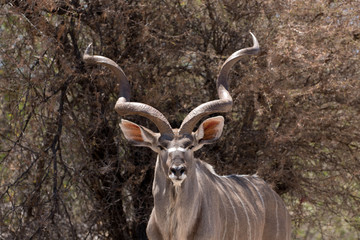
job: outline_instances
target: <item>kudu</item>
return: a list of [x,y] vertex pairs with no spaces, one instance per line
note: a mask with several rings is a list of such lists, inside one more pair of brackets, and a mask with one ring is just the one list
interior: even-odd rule
[[156,125],[160,133],[156,133],[144,127],[123,119],[120,126],[125,138],[135,145],[149,147],[158,154],[155,169],[155,173],[152,190],[154,199],[154,205],[147,228],[147,235],[149,239],[172,239],[176,240],[195,239],[217,240],[226,239],[269,240],[279,240],[290,239],[290,216],[281,198],[261,179],[255,175],[236,175],[220,176],[215,173],[212,166],[194,157],[194,152],[200,149],[203,145],[215,142],[221,135],[225,119],[221,116],[209,118],[202,122],[197,131],[193,132],[195,125],[204,117],[214,113],[223,113],[231,111],[233,102],[228,90],[227,78],[231,67],[238,61],[241,56],[256,54],[259,50],[259,44],[252,32],[253,47],[241,49],[230,56],[222,66],[217,81],[217,87],[219,99],[202,104],[190,112],[183,121],[179,129],[173,129],[163,114],[154,108],[144,103],[130,102],[130,88],[129,83],[122,69],[112,60],[102,56],[88,55],[89,46],[84,55],[85,62],[105,65],[112,71],[120,82],[120,96],[115,106],[115,110],[122,116],[127,115],[138,115],[148,118]]

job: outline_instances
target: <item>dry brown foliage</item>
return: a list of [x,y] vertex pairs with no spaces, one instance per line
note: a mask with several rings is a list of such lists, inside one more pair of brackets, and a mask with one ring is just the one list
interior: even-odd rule
[[[232,114],[226,114],[226,127],[220,142],[206,147],[197,155],[213,165],[219,174],[258,174],[268,181],[285,199],[292,214],[295,239],[360,239],[360,117],[360,76],[359,72],[360,28],[358,0],[280,1],[220,0],[188,1],[184,0],[120,1],[101,0],[29,1],[12,0],[1,4],[0,21],[0,239],[146,239],[145,229],[152,206],[151,188],[155,156],[149,149],[131,147],[123,138],[118,126],[119,118],[113,109],[117,96],[117,82],[105,68],[83,65],[82,54],[89,43],[93,43],[95,53],[111,58],[123,68],[131,81],[132,89],[132,100],[150,104],[165,114],[173,126],[178,126],[189,111],[203,102],[216,98],[215,81],[220,65],[233,51],[251,45],[250,31],[255,33],[263,50],[259,56],[244,59],[232,70],[230,88],[235,102]],[[155,130],[154,126],[142,118],[129,118]]]

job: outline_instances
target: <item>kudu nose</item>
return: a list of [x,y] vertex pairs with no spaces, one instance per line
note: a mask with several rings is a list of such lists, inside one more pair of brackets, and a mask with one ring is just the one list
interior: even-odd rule
[[171,173],[172,173],[177,177],[179,177],[185,173],[186,169],[183,165],[178,165],[180,166],[172,166],[170,169]]

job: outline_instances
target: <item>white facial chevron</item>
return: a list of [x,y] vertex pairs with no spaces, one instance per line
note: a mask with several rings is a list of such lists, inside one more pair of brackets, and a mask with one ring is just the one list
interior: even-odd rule
[[185,148],[179,147],[173,147],[168,149],[168,153],[171,153],[177,151],[185,152],[187,150]]

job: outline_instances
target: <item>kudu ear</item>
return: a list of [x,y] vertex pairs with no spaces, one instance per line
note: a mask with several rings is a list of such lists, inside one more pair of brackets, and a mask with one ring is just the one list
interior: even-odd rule
[[203,144],[209,144],[213,143],[220,138],[221,135],[223,130],[224,123],[224,119],[222,116],[219,116],[215,117],[209,118],[202,122],[198,129],[195,133],[195,137],[199,145],[197,146],[195,150],[197,150],[201,148]]
[[159,134],[152,131],[142,126],[136,124],[130,121],[122,119],[120,124],[119,124],[122,131],[126,139],[132,144],[136,146],[144,146],[149,147],[155,151],[156,151],[154,148]]

